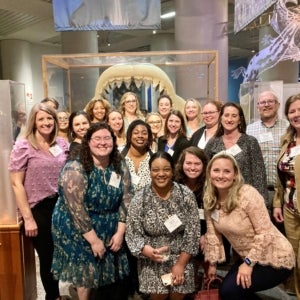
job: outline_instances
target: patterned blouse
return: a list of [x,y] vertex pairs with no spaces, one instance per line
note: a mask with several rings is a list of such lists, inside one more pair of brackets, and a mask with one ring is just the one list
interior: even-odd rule
[[[183,285],[177,286],[167,287],[162,284],[161,275],[170,273],[172,267],[176,262],[178,257],[181,252],[185,252],[195,256],[198,252],[200,233],[200,223],[197,205],[193,193],[185,186],[174,183],[169,200],[163,200],[156,195],[152,190],[151,185],[147,185],[136,193],[130,204],[128,213],[126,233],[126,240],[129,248],[132,254],[138,257],[138,270],[140,286],[140,291],[144,293],[167,293],[171,292],[186,293],[190,293],[194,291],[194,272],[192,262],[188,263],[185,269],[185,281]],[[156,248],[169,244],[171,251],[170,259],[162,263],[157,263],[145,257],[141,254],[141,250],[146,244]],[[168,218],[176,213],[182,224],[170,234],[164,223]]]

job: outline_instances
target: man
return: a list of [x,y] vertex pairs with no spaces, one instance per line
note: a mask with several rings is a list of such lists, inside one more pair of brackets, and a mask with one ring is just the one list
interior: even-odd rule
[[280,138],[285,133],[289,123],[286,120],[278,119],[278,111],[280,104],[275,93],[271,91],[265,91],[259,94],[257,104],[257,108],[260,115],[260,120],[248,125],[247,128],[246,133],[255,137],[259,142],[262,152],[266,169],[268,189],[267,209],[271,212],[274,193],[274,187],[276,183],[277,174],[276,167],[276,162],[280,152]]

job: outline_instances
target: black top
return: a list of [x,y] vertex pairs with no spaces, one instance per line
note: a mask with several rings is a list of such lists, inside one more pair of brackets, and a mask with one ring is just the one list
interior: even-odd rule
[[194,146],[198,146],[198,144],[201,138],[205,131],[206,127],[207,126],[204,126],[198,129],[198,130],[194,132],[190,140],[191,145]]

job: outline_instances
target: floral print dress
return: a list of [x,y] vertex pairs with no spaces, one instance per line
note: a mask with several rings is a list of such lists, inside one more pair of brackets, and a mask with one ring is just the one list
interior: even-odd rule
[[[129,274],[129,268],[126,253],[123,246],[116,254],[111,251],[108,246],[111,237],[117,232],[118,222],[126,222],[127,207],[131,197],[130,174],[124,162],[122,162],[121,169],[121,179],[118,187],[111,185],[110,180],[115,168],[110,164],[104,171],[94,167],[90,173],[87,175],[82,166],[77,160],[67,162],[62,170],[59,181],[59,198],[54,210],[52,222],[52,231],[54,243],[54,251],[52,269],[55,278],[72,283],[77,286],[82,286],[91,288],[110,284],[119,279],[122,279]],[[94,229],[97,235],[104,243],[106,247],[106,252],[103,258],[94,257],[90,244],[84,239],[83,234],[91,230]]]

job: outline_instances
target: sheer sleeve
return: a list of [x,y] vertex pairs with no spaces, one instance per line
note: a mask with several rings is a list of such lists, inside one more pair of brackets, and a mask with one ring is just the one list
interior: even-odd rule
[[225,253],[223,245],[222,236],[219,232],[217,232],[213,224],[213,222],[211,218],[211,212],[205,210],[205,217],[207,226],[207,230],[205,236],[205,244],[204,249],[205,261],[209,261],[211,263],[224,262],[225,260]]
[[73,220],[76,228],[83,234],[91,230],[92,228],[92,224],[85,205],[85,196],[88,186],[88,181],[87,176],[84,171],[82,165],[77,161],[69,161],[65,166],[61,174],[61,178],[60,180],[63,191],[64,198],[69,210]]
[[119,208],[119,221],[124,223],[126,222],[127,212],[129,205],[130,202],[133,196],[133,189],[131,184],[131,180],[130,173],[125,162],[123,161],[121,162],[122,174],[123,174],[122,177],[124,189],[123,191],[122,202]]

